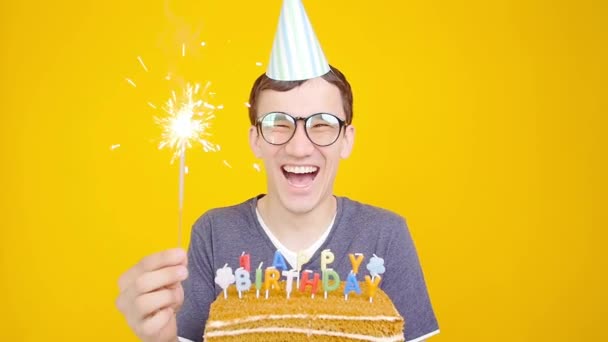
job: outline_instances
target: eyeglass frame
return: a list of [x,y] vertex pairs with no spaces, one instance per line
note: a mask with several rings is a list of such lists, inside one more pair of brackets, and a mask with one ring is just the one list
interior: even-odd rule
[[[284,145],[290,142],[293,138],[298,128],[298,121],[303,121],[303,128],[306,136],[311,143],[319,147],[325,147],[333,145],[339,138],[343,128],[347,127],[351,124],[331,113],[322,112],[314,113],[306,117],[295,117],[286,112],[278,111],[273,111],[265,114],[256,120],[256,127],[259,133],[266,142],[270,144],[275,146],[279,146]],[[262,131],[261,125],[263,120],[270,114],[283,114],[293,119],[295,123],[295,127],[289,139],[283,143],[279,144],[273,143],[267,140]],[[318,144],[313,141],[310,137],[307,130],[306,125],[308,120],[313,117],[322,114],[329,115],[338,120],[339,126],[339,131],[335,139],[331,143],[324,145]]]

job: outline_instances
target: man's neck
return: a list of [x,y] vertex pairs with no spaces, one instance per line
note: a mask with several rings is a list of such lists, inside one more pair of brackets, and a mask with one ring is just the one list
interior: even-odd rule
[[335,196],[329,196],[309,212],[305,213],[294,213],[289,211],[277,199],[268,194],[258,201],[258,209],[265,223],[278,240],[289,249],[293,251],[300,251],[306,249],[321,237],[328,227],[336,213],[337,203]]

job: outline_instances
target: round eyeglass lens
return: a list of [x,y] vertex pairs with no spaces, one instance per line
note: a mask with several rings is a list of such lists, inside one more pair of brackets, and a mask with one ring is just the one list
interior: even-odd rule
[[333,115],[324,113],[320,113],[310,116],[306,121],[306,129],[309,139],[314,143],[321,146],[326,146],[335,142],[339,136],[341,127],[339,119]]
[[260,125],[262,135],[268,143],[278,145],[286,143],[293,135],[296,126],[293,118],[283,113],[270,113],[263,117]]

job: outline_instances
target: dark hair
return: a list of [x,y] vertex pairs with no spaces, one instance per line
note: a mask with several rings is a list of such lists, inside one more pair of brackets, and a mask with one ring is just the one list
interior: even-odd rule
[[[288,91],[301,85],[308,80],[290,81],[280,81],[271,79],[265,74],[263,74],[257,78],[253,85],[249,99],[249,116],[251,124],[255,125],[257,118],[257,101],[260,95],[263,90]],[[330,66],[330,71],[322,76],[321,77],[326,81],[336,86],[340,91],[342,98],[343,107],[346,118],[346,123],[351,125],[353,117],[353,96],[351,87],[343,73],[333,66]]]

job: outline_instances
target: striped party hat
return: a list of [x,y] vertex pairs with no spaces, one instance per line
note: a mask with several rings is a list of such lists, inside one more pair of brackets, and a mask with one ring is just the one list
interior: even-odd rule
[[286,81],[305,80],[321,76],[329,72],[330,68],[309,20],[301,0],[284,0],[280,15],[279,22],[266,74],[270,79]]

